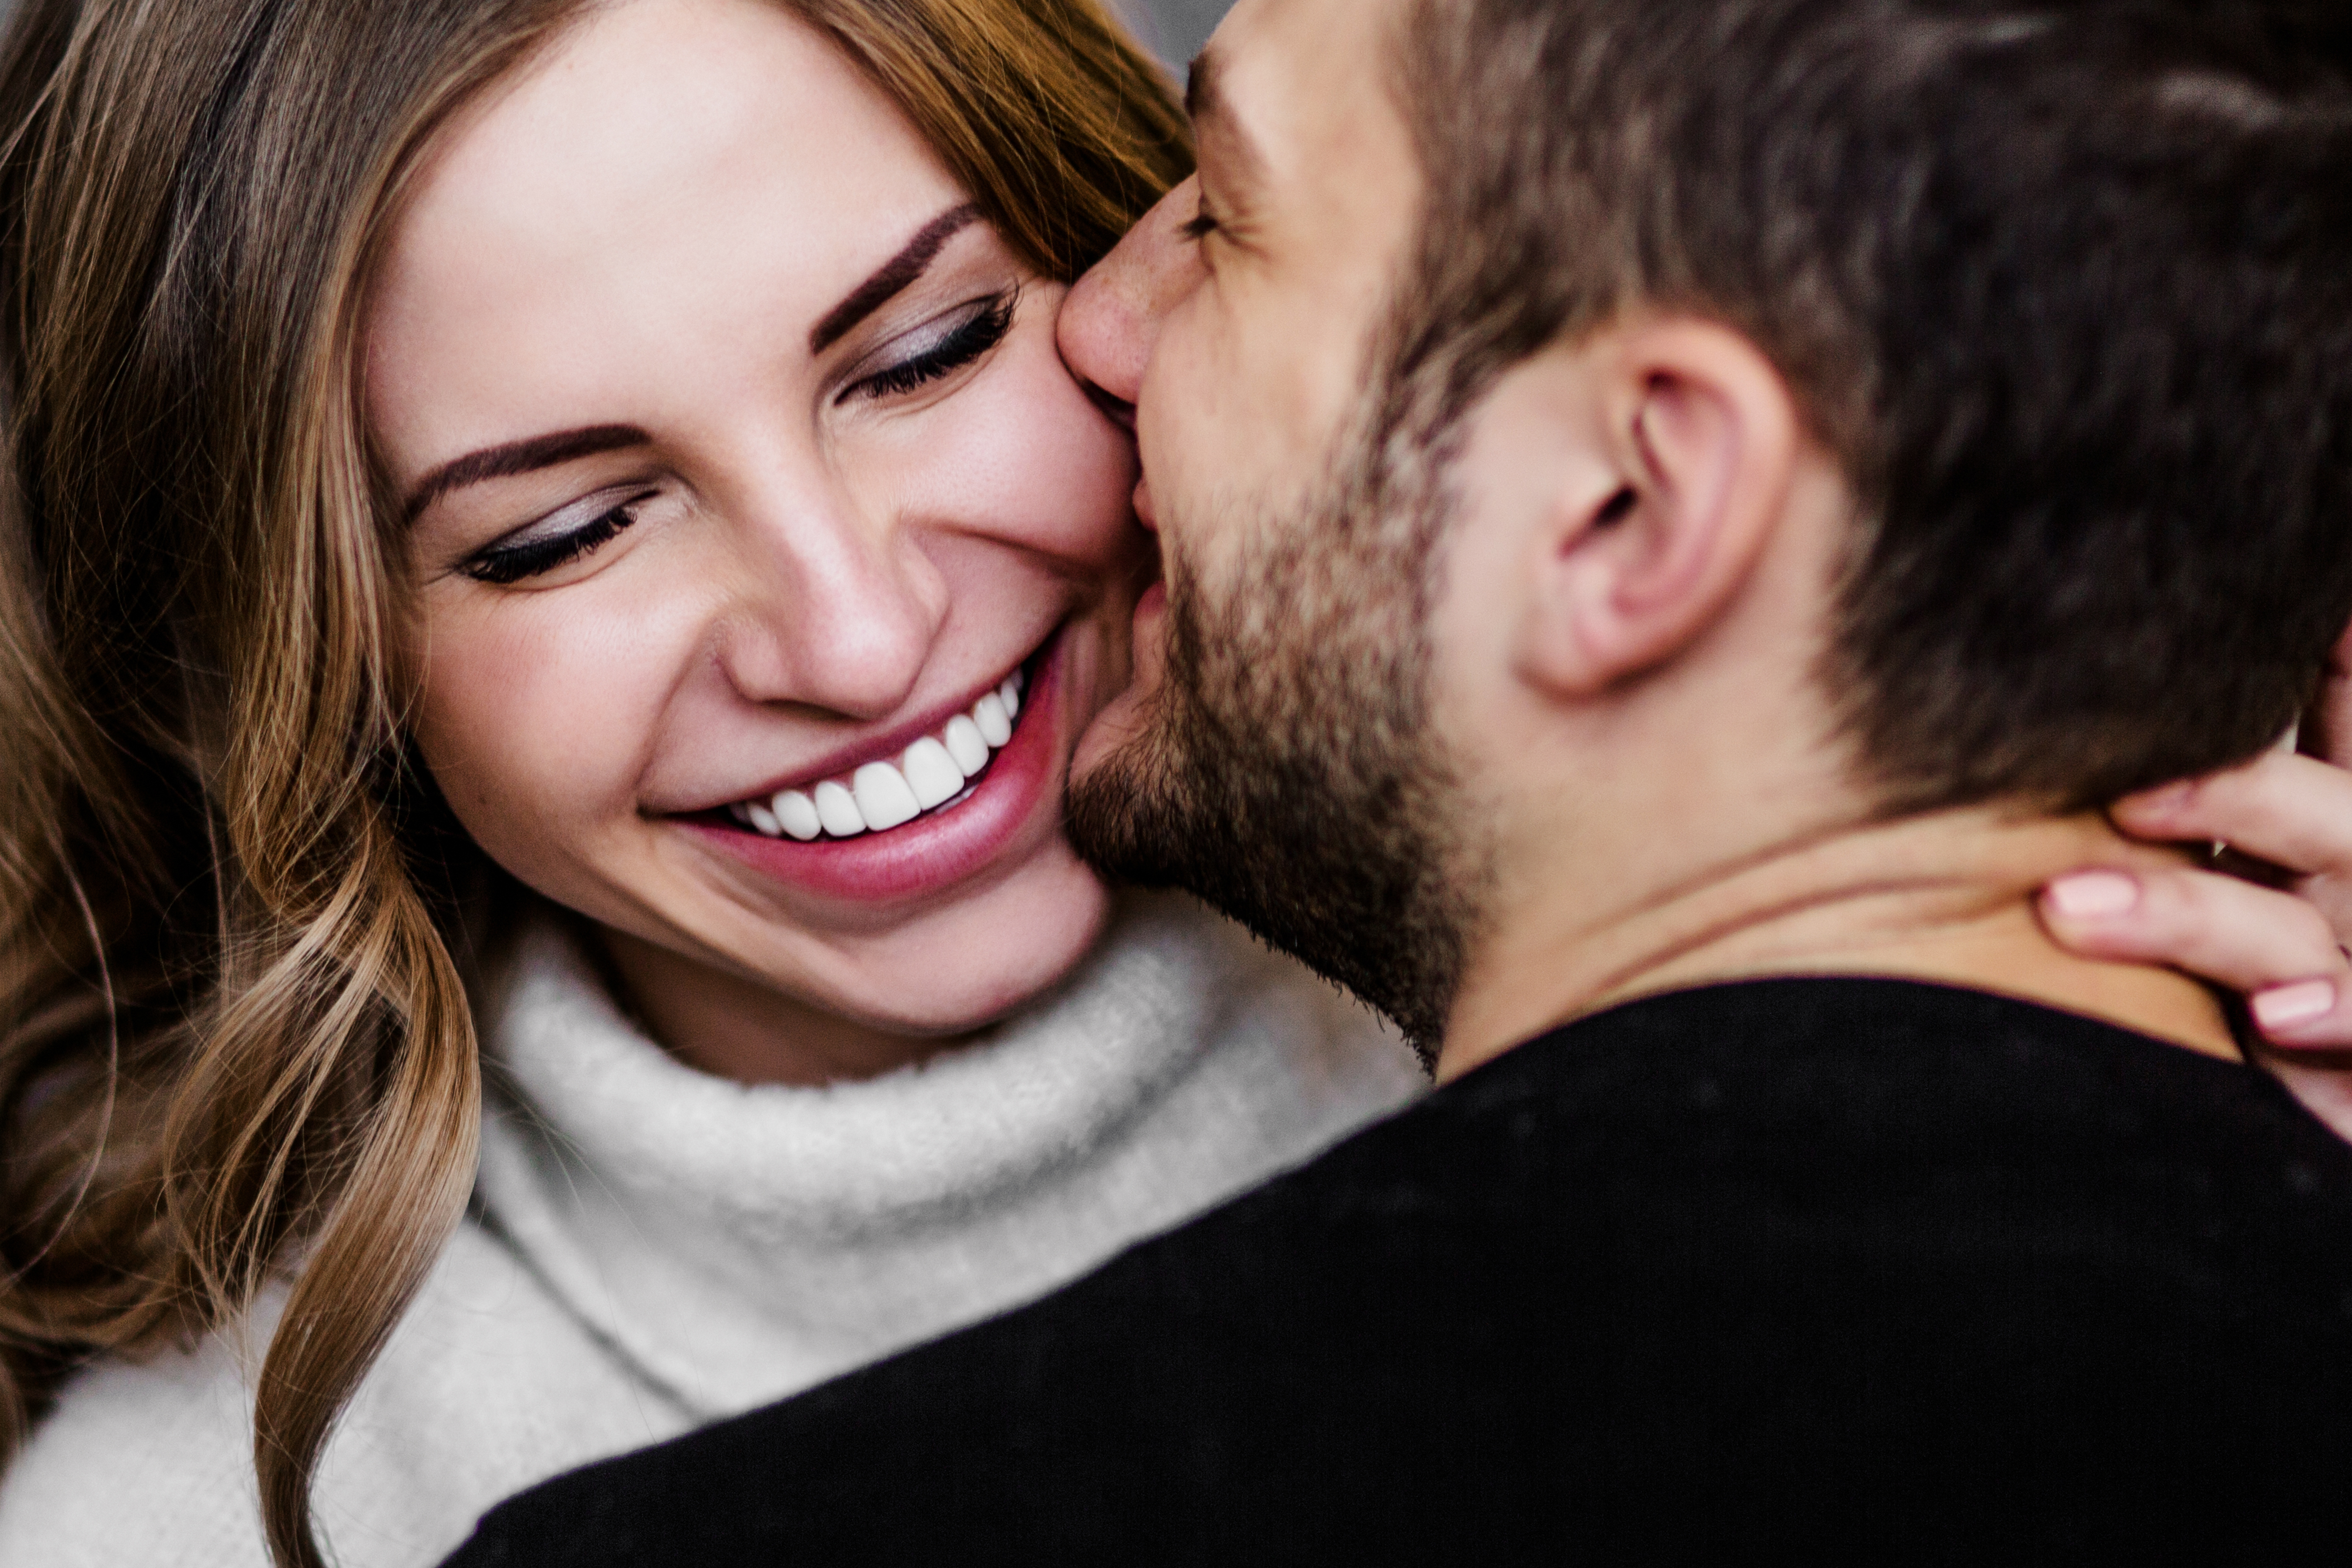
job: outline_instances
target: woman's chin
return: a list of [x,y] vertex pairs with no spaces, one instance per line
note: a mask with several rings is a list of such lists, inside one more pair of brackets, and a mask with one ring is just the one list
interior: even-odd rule
[[919,1062],[1027,1007],[1070,978],[1100,941],[1111,915],[1112,899],[1105,885],[1063,845],[986,890],[877,928],[824,933],[782,926],[741,906],[678,910],[649,921],[642,909],[604,928],[604,943],[632,1010],[668,1050],[704,1071],[744,1082],[814,1084],[874,1077]]
[[907,930],[870,934],[857,942],[852,973],[841,979],[830,1005],[881,1027],[925,1037],[953,1037],[983,1028],[1025,1007],[1066,981],[1086,960],[1101,939],[1111,914],[1111,893],[1095,874],[1070,854],[1063,866],[1036,871],[996,890],[997,896],[936,911]]

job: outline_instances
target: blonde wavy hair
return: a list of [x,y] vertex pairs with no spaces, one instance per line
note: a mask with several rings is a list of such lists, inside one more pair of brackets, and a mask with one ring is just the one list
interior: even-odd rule
[[[266,1534],[281,1568],[321,1564],[308,1507],[313,1471],[338,1415],[414,1295],[468,1197],[478,1128],[479,1071],[464,955],[474,862],[403,742],[397,514],[370,458],[356,375],[369,271],[438,126],[580,13],[587,0],[21,0],[0,63],[0,1459],[16,1449],[67,1373],[97,1355],[152,1353],[242,1321],[272,1280],[291,1284],[258,1373],[254,1445]],[[899,105],[1012,245],[1046,275],[1071,279],[1190,167],[1184,121],[1156,71],[1094,0],[772,0],[835,40]]]

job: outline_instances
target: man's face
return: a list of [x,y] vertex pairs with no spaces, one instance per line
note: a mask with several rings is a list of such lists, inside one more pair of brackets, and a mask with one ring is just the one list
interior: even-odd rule
[[1160,537],[1168,583],[1137,611],[1137,682],[1080,745],[1071,804],[1074,840],[1108,871],[1134,880],[1188,887],[1389,1013],[1425,1046],[1440,1030],[1473,910],[1453,785],[1429,718],[1431,673],[1426,636],[1433,551],[1449,510],[1441,473],[1381,416],[1390,375],[1384,333],[1421,208],[1418,162],[1392,87],[1393,0],[1244,0],[1195,69],[1192,94],[1202,164],[1076,292],[1063,320],[1064,352],[1082,375],[1134,405],[1145,472],[1137,508]]

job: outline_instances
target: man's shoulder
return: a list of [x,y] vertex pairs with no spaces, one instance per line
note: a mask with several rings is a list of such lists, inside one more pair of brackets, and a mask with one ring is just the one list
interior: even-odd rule
[[[791,1402],[530,1496],[494,1518],[469,1563],[554,1561],[517,1544],[564,1538],[570,1561],[745,1562],[788,1543],[887,1562],[971,1549],[971,1531],[998,1533],[1007,1559],[1108,1554],[1152,1563],[1266,1558],[1343,1549],[1370,1560],[1722,1544],[1756,1527],[1830,1546],[2110,1544],[2119,1514],[2148,1541],[2196,1537],[2167,1500],[2201,1497],[2216,1447],[2243,1441],[2267,1466],[2226,1513],[2235,1533],[2283,1475],[2276,1438],[2332,1454],[2352,1436],[2352,1155],[2260,1076],[2096,1024],[1999,998],[1901,983],[1789,980],[1650,999],[1535,1040],[1287,1176],[1121,1258],[1056,1297]],[[1703,1474],[1713,1512],[1661,1515],[1675,1487]]]
[[1812,978],[1750,982],[1653,997],[1554,1031],[1451,1085],[1426,1117],[1439,1177],[1569,1268],[1620,1268],[1635,1278],[1685,1278],[1776,1296],[1794,1269],[1865,1270],[1870,1289],[1846,1297],[1857,1313],[1914,1282],[1958,1311],[1965,1300],[1997,1317],[2022,1277],[2047,1289],[2136,1277],[2149,1292],[2135,1321],[2148,1330],[2167,1314],[2247,1323],[2284,1310],[2338,1338],[2352,1326],[2352,1151],[2269,1075],[2092,1019],[1983,992],[1900,980]]
[[[2038,1181],[2035,1172],[2126,1161],[2126,1174],[2140,1181],[2191,1169],[2212,1174],[2236,1173],[2321,1204],[2352,1198],[2332,1177],[2352,1178],[2352,1152],[2268,1075],[2087,1017],[1986,992],[1899,979],[1822,977],[1761,980],[1689,990],[1641,1000],[1551,1031],[1456,1082],[1433,1104],[1433,1121],[1524,1122],[1529,1149],[1549,1163],[1643,1163],[1661,1153],[1659,1175],[1706,1175],[1717,1160],[1745,1173],[1759,1159],[1809,1166],[1833,1179],[1858,1161],[1892,1167],[1973,1167]],[[2185,1190],[2208,1194],[2201,1177]]]
[[[2103,1225],[2109,1244],[2124,1230],[2273,1258],[2303,1249],[2351,1279],[2352,1151],[2266,1073],[2043,1005],[1982,992],[1902,980],[1832,977],[1755,981],[1661,994],[1580,1020],[1531,1040],[1304,1166],[1135,1255],[1139,1275],[1230,1249],[1260,1254],[1268,1270],[1322,1273],[1352,1239],[1388,1271],[1424,1256],[1452,1281],[1475,1282],[1445,1257],[1472,1249],[1492,1267],[1496,1234],[1517,1237],[1521,1251],[1558,1247],[1589,1267],[1657,1249],[1654,1227],[1696,1207],[1713,1222],[1731,1206],[1796,1220],[1836,1218],[1836,1236],[1798,1224],[1758,1231],[1717,1225],[1727,1248],[1769,1251],[1820,1241],[1850,1257],[1874,1216],[1891,1219],[1915,1250],[1924,1224],[1941,1215],[1975,1222],[1966,1244],[1981,1258],[2007,1239],[2045,1259],[2055,1219]],[[1985,1224],[1999,1214],[2016,1223],[2006,1237]]]

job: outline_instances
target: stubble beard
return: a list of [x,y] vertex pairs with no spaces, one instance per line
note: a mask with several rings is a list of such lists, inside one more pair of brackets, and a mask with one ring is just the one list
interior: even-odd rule
[[1427,450],[1402,469],[1380,458],[1381,442],[1357,436],[1321,484],[1292,507],[1257,505],[1255,517],[1230,519],[1246,542],[1212,586],[1178,549],[1169,549],[1165,675],[1134,734],[1071,787],[1072,842],[1100,871],[1132,884],[1185,889],[1389,1016],[1427,1062],[1433,1061],[1475,924],[1484,880],[1467,804],[1433,724],[1431,619],[1442,542],[1454,510],[1442,459]]

